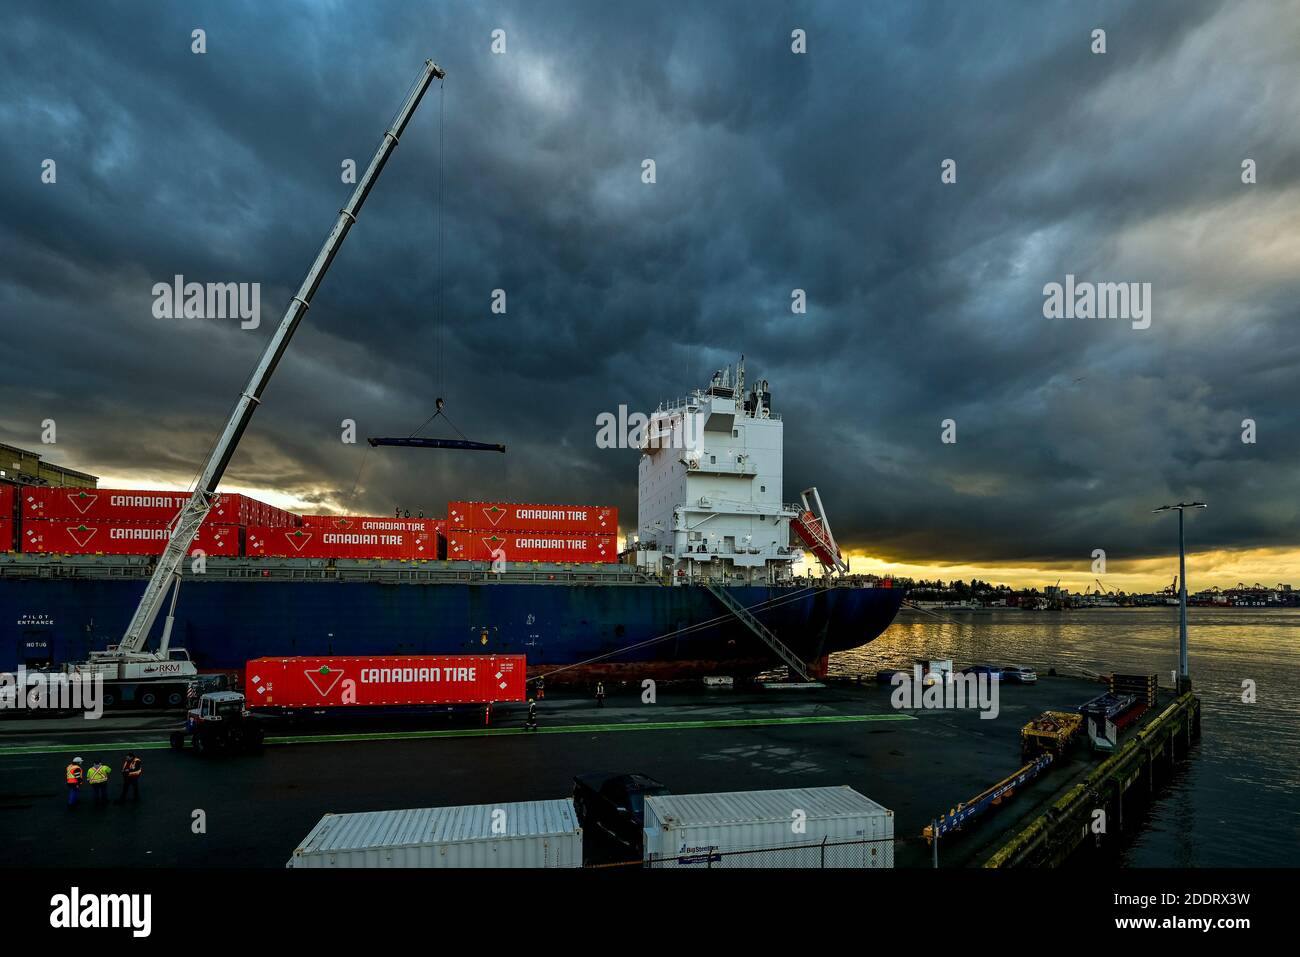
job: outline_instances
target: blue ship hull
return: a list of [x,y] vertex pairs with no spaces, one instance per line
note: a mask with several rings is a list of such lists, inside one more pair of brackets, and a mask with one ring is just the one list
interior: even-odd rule
[[[351,581],[204,581],[187,579],[181,590],[171,645],[185,648],[202,671],[242,670],[246,661],[262,656],[348,654],[524,654],[531,674],[561,671],[555,678],[673,678],[705,673],[754,674],[779,664],[760,639],[729,614],[707,588],[636,583],[617,584],[472,582],[394,583]],[[145,587],[143,578],[121,579],[0,579],[0,670],[79,661],[119,640]],[[801,588],[779,587],[734,587],[729,592],[806,661],[816,662],[835,652],[860,646],[876,638],[893,620],[901,604],[903,590],[866,587]],[[156,649],[161,621],[149,645]]]

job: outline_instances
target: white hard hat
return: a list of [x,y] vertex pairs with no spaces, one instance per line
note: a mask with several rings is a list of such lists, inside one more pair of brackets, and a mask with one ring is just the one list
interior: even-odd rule
[[75,757],[73,763],[76,764],[82,764],[84,760],[80,757]]

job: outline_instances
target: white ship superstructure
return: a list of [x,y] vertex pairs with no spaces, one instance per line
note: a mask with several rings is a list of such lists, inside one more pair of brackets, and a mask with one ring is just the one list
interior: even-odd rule
[[794,566],[803,556],[802,548],[791,541],[791,522],[800,520],[801,508],[783,503],[783,421],[771,408],[771,393],[765,379],[746,392],[743,356],[733,375],[730,366],[715,373],[708,388],[660,406],[650,417],[639,464],[637,565],[681,583],[705,580],[764,584],[790,581]]

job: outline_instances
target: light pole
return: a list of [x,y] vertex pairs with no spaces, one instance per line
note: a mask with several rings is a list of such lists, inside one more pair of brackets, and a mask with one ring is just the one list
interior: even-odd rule
[[1188,661],[1187,623],[1187,595],[1183,514],[1187,508],[1207,508],[1206,503],[1194,502],[1162,506],[1153,510],[1153,514],[1177,509],[1179,516],[1179,572],[1180,594],[1179,645],[1179,668],[1178,693],[1183,694],[1191,689]]

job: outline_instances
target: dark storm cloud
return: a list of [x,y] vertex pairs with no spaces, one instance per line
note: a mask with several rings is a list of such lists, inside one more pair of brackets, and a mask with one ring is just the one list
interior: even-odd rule
[[[653,4],[591,3],[19,4],[0,42],[0,165],[6,178],[0,234],[0,290],[8,373],[0,385],[4,440],[33,446],[45,417],[60,425],[53,459],[89,469],[184,481],[192,474],[346,195],[339,163],[365,163],[421,60],[431,55],[448,70],[444,102],[431,90],[315,300],[233,464],[227,480],[341,501],[382,513],[397,503],[439,511],[448,498],[497,496],[613,502],[635,517],[635,454],[594,448],[596,414],[681,395],[743,351],[751,374],[768,377],[786,424],[786,497],[818,484],[843,543],[900,561],[1086,560],[1101,546],[1113,560],[1167,552],[1169,531],[1147,513],[1167,498],[1203,497],[1215,506],[1197,521],[1197,545],[1295,545],[1300,527],[1292,486],[1297,463],[1296,305],[1300,143],[1290,96],[1300,78],[1300,18],[1295,4]],[[1069,273],[1096,281],[1152,281],[1153,327],[1042,318],[1042,286]],[[153,319],[151,287],[180,273],[190,280],[262,282],[263,325]],[[339,421],[354,418],[362,434],[406,434],[428,416],[438,395],[469,437],[508,443],[507,457],[375,451],[339,442]],[[437,276],[439,105],[445,108],[442,334]],[[809,315],[790,315],[790,289],[808,290]],[[1259,161],[1260,184],[1240,184],[1243,157]],[[792,28],[808,30],[808,55],[789,53]],[[958,184],[940,185],[939,163],[957,159]],[[43,158],[58,160],[58,184],[38,182]],[[1259,421],[1259,444],[1240,443],[1244,417]],[[492,289],[507,290],[508,315],[489,313]],[[1107,29],[1107,54],[1088,51],[1093,27]],[[658,184],[640,183],[641,159],[656,159]],[[944,418],[957,420],[957,445],[939,443]],[[206,30],[208,53],[190,53],[192,29]],[[489,52],[494,28],[506,30],[507,54]]]

